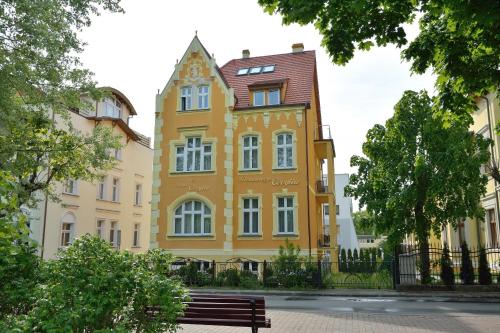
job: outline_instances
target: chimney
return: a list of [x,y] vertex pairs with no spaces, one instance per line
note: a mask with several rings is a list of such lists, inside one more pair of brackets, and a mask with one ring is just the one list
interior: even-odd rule
[[242,52],[242,58],[244,58],[245,59],[250,57],[250,51],[248,49],[244,49]]
[[304,51],[304,47],[303,43],[296,43],[292,45],[292,52],[295,53],[303,52]]

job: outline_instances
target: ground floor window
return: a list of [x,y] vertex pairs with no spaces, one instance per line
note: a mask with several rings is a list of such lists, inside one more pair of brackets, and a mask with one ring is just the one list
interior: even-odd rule
[[61,223],[61,233],[60,246],[66,246],[70,245],[73,241],[74,237],[74,231],[75,227],[76,219],[73,213],[66,213],[63,217]]
[[174,216],[174,234],[179,235],[204,235],[211,234],[211,209],[203,202],[195,200],[190,200],[182,203],[175,209]]
[[278,233],[295,233],[294,226],[295,215],[294,212],[294,196],[285,196],[283,197],[278,197]]

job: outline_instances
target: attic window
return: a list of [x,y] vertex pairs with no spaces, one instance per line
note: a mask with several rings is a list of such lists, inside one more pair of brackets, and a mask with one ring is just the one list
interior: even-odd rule
[[265,73],[274,72],[275,68],[275,65],[266,65],[268,66],[264,66],[262,72],[263,73]]
[[261,72],[262,68],[263,67],[251,67],[249,73],[252,74],[257,74]]
[[243,75],[248,74],[248,72],[249,68],[240,68],[237,73],[237,75]]

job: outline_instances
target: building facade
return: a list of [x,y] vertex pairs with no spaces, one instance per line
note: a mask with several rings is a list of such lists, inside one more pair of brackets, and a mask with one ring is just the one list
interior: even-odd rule
[[[470,219],[465,219],[458,221],[456,229],[449,225],[442,229],[440,242],[446,242],[450,247],[457,248],[464,242],[475,249],[481,246],[500,249],[499,205],[500,195],[499,196],[500,185],[490,175],[491,162],[489,164],[482,167],[482,172],[488,174],[488,181],[485,195],[480,202],[485,211],[484,219],[481,221]],[[500,103],[494,92],[476,100],[478,109],[473,113],[473,124],[470,129],[478,134],[482,135],[493,140],[493,144],[490,149],[491,159],[498,165],[500,158],[500,136],[496,133],[495,126],[500,120]]]
[[[322,125],[314,51],[304,51],[302,44],[294,44],[292,53],[250,58],[248,50],[243,51],[242,58],[231,60],[220,68],[195,36],[164,88],[156,97],[155,145],[151,227],[151,247],[168,248],[178,257],[209,261],[226,261],[237,258],[244,260],[264,260],[278,254],[278,248],[287,240],[301,247],[304,254],[319,255],[337,248],[335,242],[323,243],[322,205],[326,203],[335,208],[333,169],[334,147],[328,128]],[[334,219],[329,234],[336,240],[336,224]],[[322,174],[327,174],[328,182],[323,181]]]
[[[337,227],[339,229],[337,233],[337,243],[340,248],[351,249],[359,249],[358,241],[352,216],[353,210],[352,198],[345,196],[344,188],[349,184],[349,174],[335,174],[335,188],[336,210],[335,208]],[[325,225],[329,225],[329,214],[328,219]]]
[[97,235],[110,242],[116,249],[124,249],[136,252],[147,250],[149,246],[152,172],[153,151],[150,147],[150,139],[136,132],[129,127],[129,118],[137,114],[134,107],[126,96],[118,90],[107,87],[112,95],[96,103],[95,110],[82,110],[70,113],[70,119],[74,128],[84,133],[90,133],[98,123],[113,128],[113,133],[120,136],[122,148],[108,152],[117,160],[115,166],[96,184],[71,178],[65,183],[56,184],[56,188],[60,195],[61,202],[55,202],[42,198],[37,207],[29,212],[29,221],[32,236],[40,246],[40,254],[45,258],[55,258],[58,250],[70,244],[75,238],[85,234]]

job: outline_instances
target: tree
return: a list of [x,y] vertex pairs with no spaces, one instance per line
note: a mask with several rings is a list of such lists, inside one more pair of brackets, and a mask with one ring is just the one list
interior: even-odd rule
[[460,277],[462,281],[465,285],[470,285],[474,284],[475,277],[474,276],[474,269],[472,261],[470,256],[470,252],[468,246],[466,242],[461,243],[461,258]]
[[346,252],[345,248],[342,248],[340,254],[340,266],[339,268],[340,272],[347,272],[347,259]]
[[357,174],[352,174],[345,192],[359,200],[360,207],[364,207],[374,217],[375,232],[386,234],[390,243],[396,244],[407,234],[416,234],[420,249],[420,269],[423,283],[430,283],[428,244],[431,229],[438,236],[443,225],[449,224],[456,226],[458,218],[466,217],[483,219],[483,210],[478,204],[480,198],[485,192],[487,177],[480,173],[480,166],[489,160],[488,150],[489,140],[468,131],[468,123],[455,118],[449,126],[445,126],[443,116],[433,113],[431,100],[425,91],[420,92],[406,91],[400,101],[396,104],[394,116],[388,120],[384,126],[376,125],[368,131],[366,141],[363,145],[363,152],[366,157],[356,156],[351,157],[351,166],[358,168]]
[[375,235],[373,225],[374,224],[373,217],[365,210],[361,211],[359,211],[352,213],[354,225],[356,232],[356,234],[361,235]]
[[[13,332],[15,328],[23,327],[25,331],[38,332],[174,332],[177,327],[176,320],[183,312],[183,301],[187,296],[187,291],[178,280],[169,278],[169,267],[174,257],[162,250],[152,250],[142,254],[135,254],[125,251],[116,251],[105,241],[95,236],[86,235],[76,241],[69,247],[61,252],[57,260],[48,261],[42,272],[42,281],[35,290],[35,299],[32,309],[24,316],[20,316],[9,323]],[[154,317],[147,316],[147,308],[151,306],[156,306],[158,310]]]
[[478,268],[479,274],[479,284],[484,285],[488,285],[492,284],[492,276],[488,262],[487,255],[486,251],[484,247],[480,247],[479,258],[479,264]]
[[[96,100],[102,98],[104,93],[96,88],[89,71],[82,68],[78,56],[84,45],[78,38],[77,33],[83,28],[90,25],[92,15],[98,15],[101,9],[120,13],[119,0],[2,0],[0,4],[0,168],[14,176],[16,180],[19,206],[33,204],[33,192],[41,191],[53,197],[53,182],[72,178],[94,180],[99,171],[110,167],[113,161],[106,153],[106,148],[115,148],[119,145],[111,130],[98,126],[93,133],[85,135],[73,129],[69,120],[68,110],[92,107],[81,98],[83,93]],[[55,118],[61,126],[55,126]]]
[[[258,0],[259,4],[270,14],[278,13],[282,15],[284,24],[298,23],[302,25],[313,23],[323,37],[322,43],[335,64],[344,65],[353,58],[355,50],[369,51],[374,45],[381,46],[393,44],[402,49],[402,58],[411,62],[411,72],[420,74],[431,68],[437,77],[436,86],[439,93],[440,108],[463,115],[475,108],[474,97],[483,95],[491,91],[499,92],[500,78],[498,65],[500,49],[500,5],[499,1],[435,0],[375,0],[367,1],[345,0],[326,0],[320,1],[298,0]],[[405,25],[412,23],[417,19],[419,23],[420,32],[414,40],[409,43]]]
[[447,286],[453,286],[455,282],[455,278],[454,273],[452,259],[451,261],[449,249],[447,243],[445,242],[443,247],[442,254],[440,261],[440,277],[442,282]]

